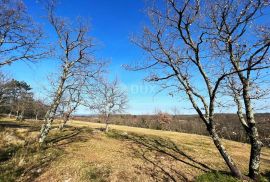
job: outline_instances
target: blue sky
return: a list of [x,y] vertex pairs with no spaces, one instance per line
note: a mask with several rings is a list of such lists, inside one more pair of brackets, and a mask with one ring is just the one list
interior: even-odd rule
[[[180,96],[171,97],[165,92],[156,94],[160,87],[143,82],[143,79],[147,73],[141,72],[131,72],[126,70],[121,66],[124,64],[130,64],[144,60],[146,58],[141,49],[131,43],[130,38],[132,34],[139,34],[143,27],[149,21],[144,12],[145,6],[145,0],[66,0],[59,0],[57,15],[69,18],[71,21],[76,19],[79,16],[90,21],[90,35],[94,37],[97,43],[96,54],[97,58],[107,60],[111,63],[109,67],[110,77],[117,77],[121,82],[123,88],[127,90],[129,99],[129,106],[126,113],[139,114],[151,114],[157,110],[161,110],[165,112],[172,112],[172,108],[177,107],[181,114],[191,114],[195,113],[188,101]],[[59,70],[58,62],[52,59],[48,59],[33,63],[17,62],[4,68],[4,71],[16,79],[25,81],[31,85],[36,97],[45,97],[48,84],[48,75],[51,75]],[[55,32],[51,28],[46,19],[46,12],[38,0],[24,0],[25,3],[31,16],[43,26],[47,39],[54,43]],[[80,108],[77,112],[79,114],[86,114],[90,111],[84,108]],[[266,16],[262,23],[270,21]],[[224,112],[234,112],[232,109]],[[201,84],[198,80],[196,84]]]
[[[57,15],[69,18],[73,21],[76,17],[80,16],[89,20],[91,29],[91,35],[95,38],[98,43],[96,54],[98,58],[104,59],[111,62],[109,70],[111,76],[117,76],[124,88],[128,90],[129,102],[128,113],[139,114],[148,114],[152,113],[157,109],[171,113],[172,108],[176,106],[179,107],[183,106],[189,108],[188,104],[178,102],[178,99],[171,97],[165,93],[155,94],[158,88],[142,81],[145,76],[143,72],[133,72],[127,71],[120,66],[124,64],[131,64],[145,59],[141,50],[130,42],[130,36],[133,34],[138,34],[148,19],[144,13],[145,4],[145,0],[79,0],[61,0],[57,11]],[[17,62],[3,69],[16,79],[25,81],[31,85],[37,97],[44,97],[45,92],[44,90],[47,86],[47,76],[57,71],[58,65],[55,60],[42,60],[33,64],[31,63]],[[54,33],[44,17],[46,13],[41,4],[34,0],[24,0],[30,14],[37,21],[43,26],[48,37],[53,37]],[[82,108],[77,111],[81,114],[86,114],[88,111]],[[190,110],[179,111],[182,113],[188,113]]]

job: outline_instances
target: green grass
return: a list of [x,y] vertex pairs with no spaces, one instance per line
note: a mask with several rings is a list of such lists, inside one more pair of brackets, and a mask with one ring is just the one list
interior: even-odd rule
[[105,133],[107,137],[115,139],[120,140],[128,139],[128,136],[123,134],[124,133],[118,130],[112,129],[114,130],[108,130],[110,131]]
[[108,180],[109,175],[110,177],[111,170],[108,166],[91,166],[86,168],[83,176],[83,180],[94,182],[107,182]]
[[[208,172],[210,173],[206,173],[201,175],[196,178],[196,182],[214,182],[212,181],[219,182],[240,182],[242,181],[235,178],[230,175],[218,172]],[[269,176],[265,175],[266,176],[262,175],[264,176],[260,176],[259,180],[257,181],[262,182],[269,182]]]
[[270,171],[267,171],[261,175],[259,181],[262,182],[270,182]]
[[201,175],[196,178],[196,182],[240,182],[240,181],[233,177],[229,175],[220,173],[218,172],[208,172],[210,173],[206,173]]

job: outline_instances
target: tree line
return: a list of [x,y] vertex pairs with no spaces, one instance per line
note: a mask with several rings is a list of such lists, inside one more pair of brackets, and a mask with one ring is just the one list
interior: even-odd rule
[[[43,119],[48,108],[48,105],[44,103],[44,101],[40,99],[36,99],[33,94],[32,89],[26,82],[13,79],[9,80],[3,81],[0,84],[0,112],[1,114],[5,114],[5,116],[11,117],[15,117],[17,121],[18,120],[21,121],[25,119],[26,118],[31,118],[36,120],[41,119]],[[3,74],[1,78],[4,78]]]
[[[174,131],[184,133],[189,133],[208,136],[209,135],[207,130],[197,115],[183,115],[179,114],[175,115],[160,111],[150,115],[142,115],[122,114],[118,114],[111,116],[110,121],[111,124],[121,125],[159,130]],[[219,113],[216,116],[216,126],[218,131],[221,138],[245,143],[249,143],[249,138],[241,125],[242,124],[238,122],[238,118],[237,114]],[[260,139],[265,147],[270,147],[270,124],[269,126],[270,118],[270,113],[256,113],[255,116],[257,119],[257,125]],[[72,118],[75,120],[99,123],[104,123],[103,119],[96,116],[83,116],[77,115]]]

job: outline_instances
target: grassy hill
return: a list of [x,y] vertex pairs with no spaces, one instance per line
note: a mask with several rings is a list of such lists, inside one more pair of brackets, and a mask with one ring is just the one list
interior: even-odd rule
[[[225,174],[228,170],[218,152],[215,148],[210,138],[206,136],[148,129],[115,125],[111,125],[111,131],[108,133],[101,132],[102,124],[77,121],[71,121],[68,126],[63,132],[59,132],[55,126],[47,140],[47,146],[42,147],[38,146],[36,140],[40,126],[40,122],[31,121],[20,123],[10,120],[0,121],[0,181],[64,181],[68,182],[79,181],[192,181],[196,180],[200,181],[210,181],[211,178],[217,181],[228,180],[235,181],[230,177],[224,177],[213,171],[219,171]],[[225,140],[224,143],[242,171],[247,173],[248,165],[248,161],[249,145],[242,143]],[[269,175],[270,165],[270,148],[263,148],[261,170],[266,176]]]

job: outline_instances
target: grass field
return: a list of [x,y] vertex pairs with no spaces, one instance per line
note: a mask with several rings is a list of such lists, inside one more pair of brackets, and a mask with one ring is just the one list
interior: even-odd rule
[[[206,174],[211,174],[206,179],[215,179],[215,181],[223,181],[215,171],[219,171],[225,174],[228,170],[209,137],[197,135],[172,132],[114,125],[110,126],[111,131],[107,133],[101,132],[102,124],[76,121],[71,121],[68,126],[63,132],[59,132],[55,126],[47,140],[47,146],[39,147],[36,141],[41,123],[34,121],[30,121],[22,123],[18,123],[11,120],[4,120],[0,122],[1,151],[0,149],[0,181],[63,181],[67,182],[80,181],[192,181],[205,181],[203,176],[198,179],[196,177]],[[224,140],[225,144],[234,159],[241,170],[247,173],[248,161],[249,145],[241,143]],[[269,177],[270,165],[270,148],[263,148],[261,170],[265,177],[265,181]],[[225,181],[234,180],[227,176]]]

